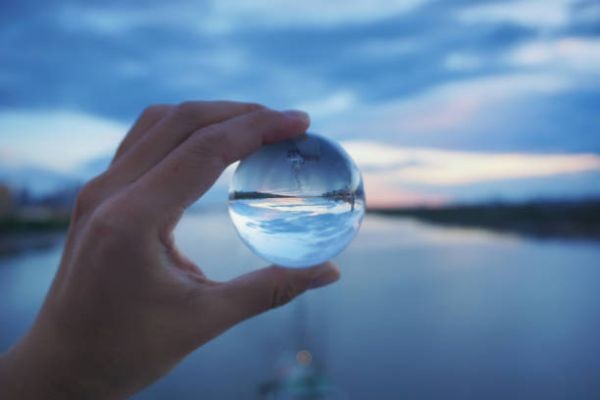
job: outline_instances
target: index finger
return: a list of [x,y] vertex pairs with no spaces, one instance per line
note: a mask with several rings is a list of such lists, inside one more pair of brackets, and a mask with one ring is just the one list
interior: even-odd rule
[[304,133],[309,125],[309,118],[306,113],[296,110],[281,112],[265,109],[241,115],[219,123],[198,130],[134,184],[131,188],[131,195],[135,197],[137,203],[153,221],[170,221],[175,213],[179,213],[209,189],[228,165],[252,153],[262,145],[287,139]]

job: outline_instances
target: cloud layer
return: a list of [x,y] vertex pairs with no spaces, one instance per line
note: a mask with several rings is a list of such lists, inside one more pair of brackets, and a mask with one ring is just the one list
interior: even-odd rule
[[277,108],[301,107],[312,113],[314,130],[347,143],[363,158],[367,147],[373,158],[384,159],[388,151],[418,159],[413,166],[386,167],[372,182],[406,198],[455,199],[468,192],[484,198],[504,193],[534,196],[546,193],[547,179],[555,179],[562,192],[580,194],[597,183],[595,158],[600,152],[598,107],[600,96],[600,8],[596,1],[520,0],[506,2],[444,1],[370,1],[294,2],[256,0],[146,2],[143,8],[138,2],[65,0],[51,4],[25,0],[5,3],[0,18],[0,158],[41,164],[64,170],[101,153],[108,153],[142,108],[151,103],[176,103],[186,99],[230,98],[263,102]]

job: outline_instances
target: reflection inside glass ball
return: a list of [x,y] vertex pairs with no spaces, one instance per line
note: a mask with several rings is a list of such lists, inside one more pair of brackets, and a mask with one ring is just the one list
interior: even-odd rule
[[235,226],[244,243],[258,255],[275,264],[290,267],[308,267],[328,260],[342,251],[356,235],[365,211],[364,191],[360,172],[352,160],[339,145],[318,135],[308,133],[299,137],[281,142],[264,146],[256,152],[240,162],[233,176],[229,194],[229,212]]

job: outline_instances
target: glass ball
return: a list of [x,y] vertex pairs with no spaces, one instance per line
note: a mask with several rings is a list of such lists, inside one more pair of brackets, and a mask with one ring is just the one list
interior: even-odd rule
[[287,267],[307,267],[327,261],[342,251],[357,234],[365,211],[365,200],[362,178],[357,167],[351,158],[337,143],[312,133],[307,133],[301,136],[261,147],[258,151],[241,161],[234,173],[229,192],[229,213],[241,239],[253,252],[272,263]]

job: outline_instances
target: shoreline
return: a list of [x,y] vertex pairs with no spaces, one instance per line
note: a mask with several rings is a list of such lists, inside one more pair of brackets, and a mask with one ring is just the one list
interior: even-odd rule
[[368,208],[367,213],[399,218],[411,218],[426,223],[442,226],[447,226],[484,229],[500,232],[513,233],[539,238],[574,239],[590,239],[600,241],[600,199],[572,202],[548,202],[477,204],[454,205],[439,207],[374,208]]

